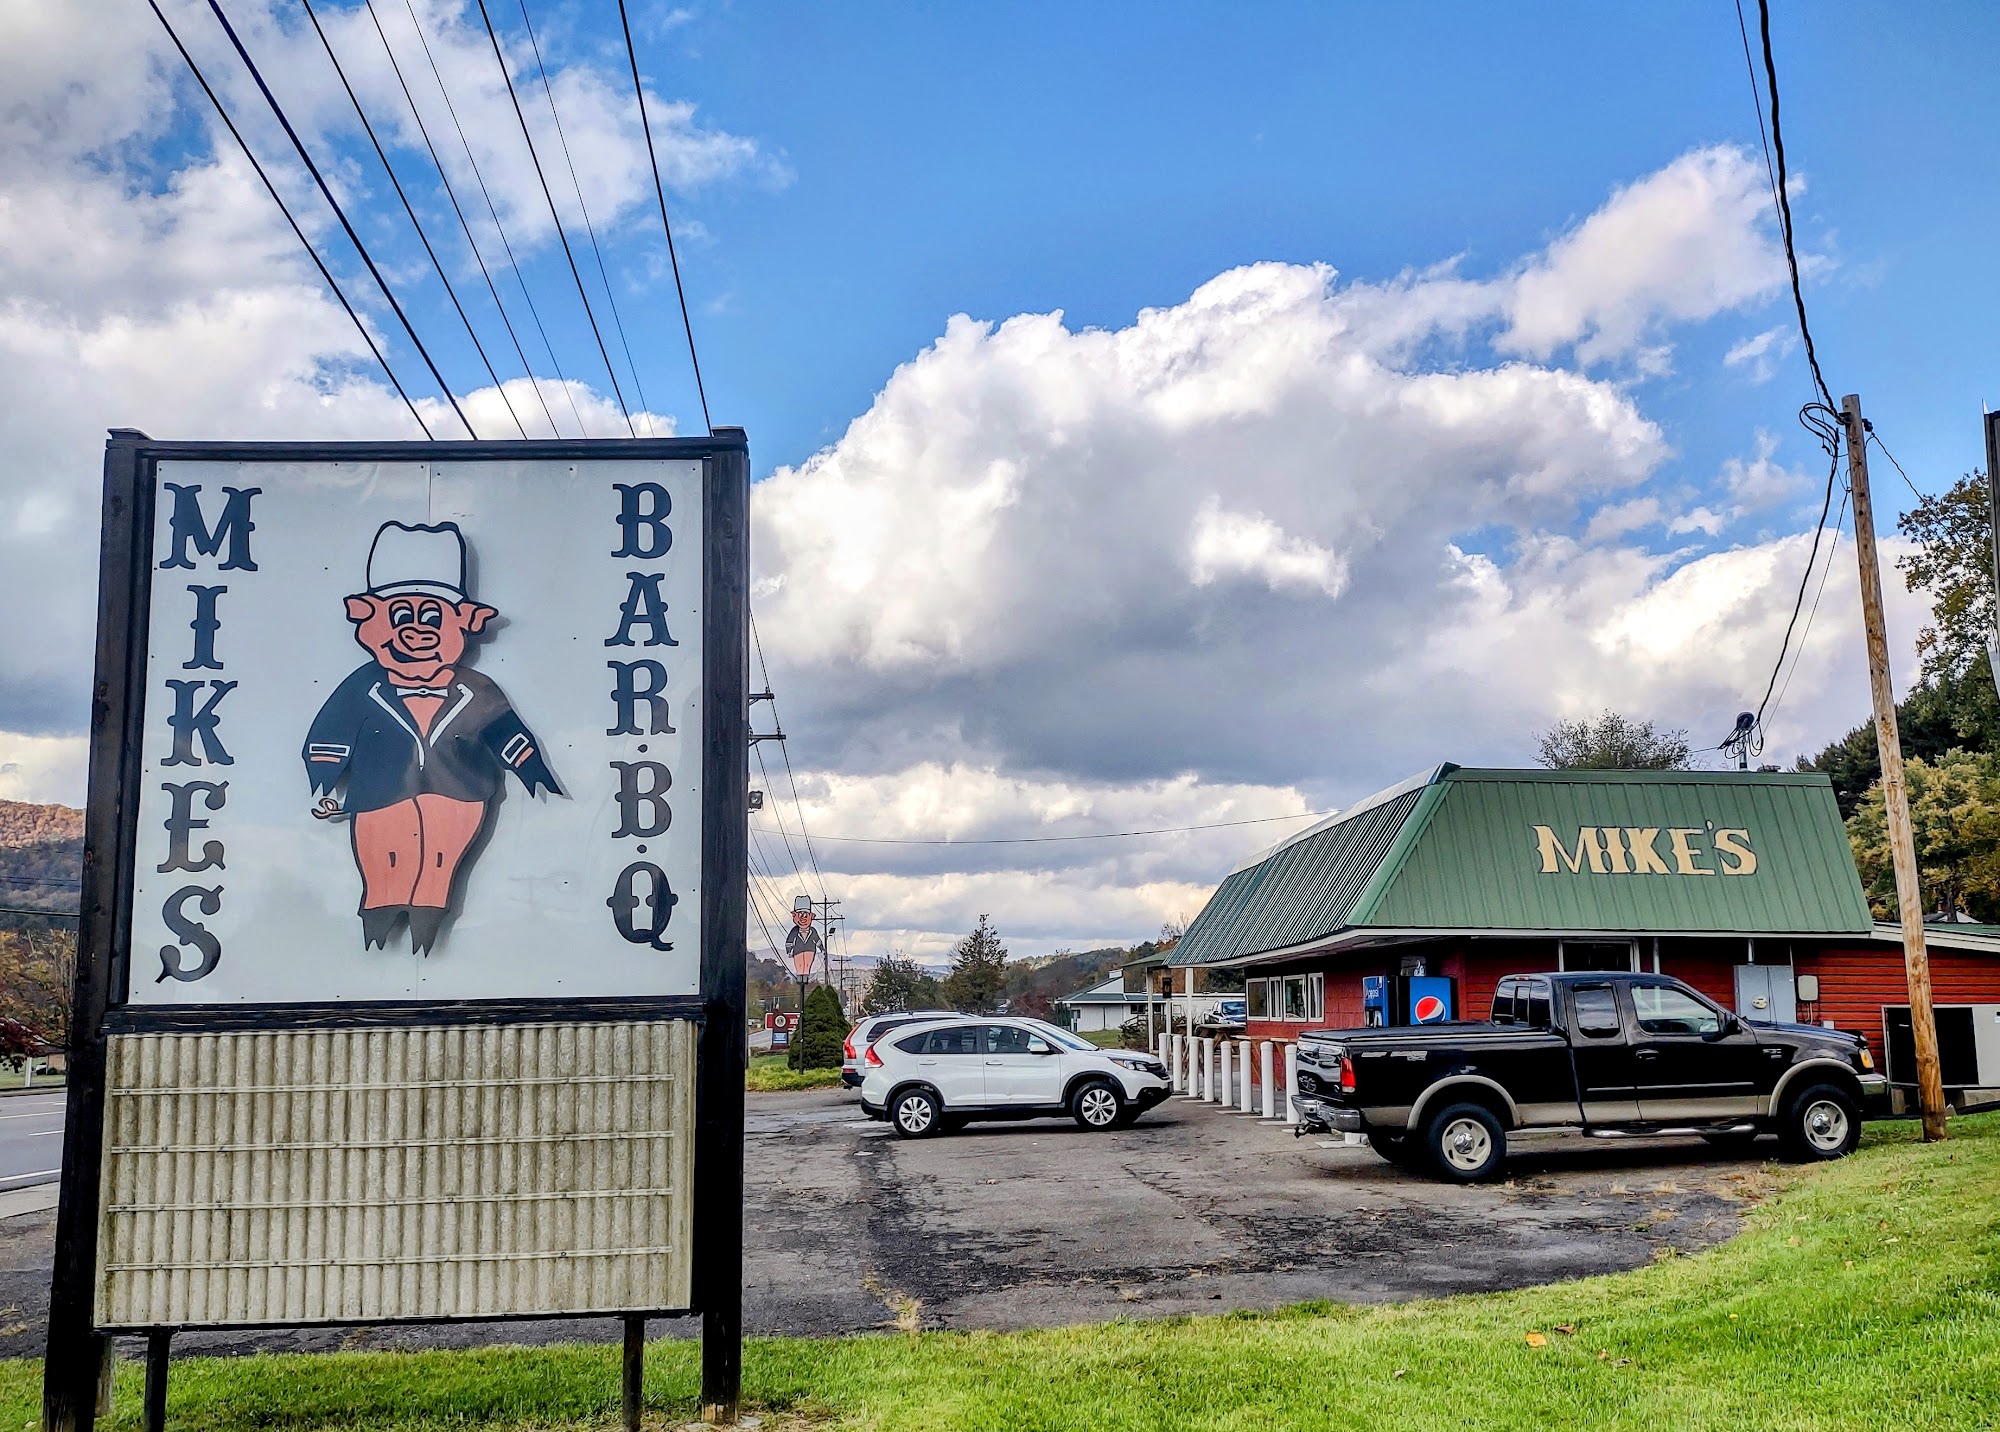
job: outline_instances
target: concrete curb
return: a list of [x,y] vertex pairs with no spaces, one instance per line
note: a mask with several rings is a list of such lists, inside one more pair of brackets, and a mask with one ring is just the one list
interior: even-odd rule
[[0,1191],[0,1220],[56,1208],[59,1197],[59,1182],[51,1182],[12,1190]]

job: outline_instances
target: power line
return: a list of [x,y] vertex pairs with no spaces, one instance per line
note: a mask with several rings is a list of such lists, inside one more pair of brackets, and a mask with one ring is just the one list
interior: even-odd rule
[[1802,662],[1806,643],[1837,554],[1838,540],[1846,519],[1849,495],[1844,491],[1840,511],[1835,519],[1834,536],[1829,548],[1826,564],[1821,570],[1820,581],[1812,607],[1808,613],[1805,625],[1800,634],[1798,650],[1783,684],[1770,706],[1773,711],[1781,706],[1793,678]]
[[0,906],[0,914],[27,916],[39,916],[51,918],[76,920],[81,918],[77,911],[43,910],[9,906]]
[[[1064,835],[1002,838],[940,839],[865,837],[821,834],[820,840],[828,842],[940,847],[946,846],[1005,845],[1127,838],[1196,832],[1291,820],[1319,818],[1337,814],[1337,809],[1167,828],[1157,828]],[[762,828],[751,826],[752,831]]]
[[1758,131],[1766,162],[1767,174],[1772,190],[1775,208],[1778,202],[1778,180],[1772,159],[1770,139],[1764,121],[1761,89],[1752,56],[1741,0],[1736,0],[1736,10],[1739,22],[1739,29],[1753,101],[1758,123]]
[[525,274],[508,240],[489,189],[473,154],[424,28],[414,9],[413,0],[405,0],[405,5],[466,156],[468,164],[479,186],[491,219],[554,370],[578,426],[579,436],[587,435],[570,383],[563,371],[526,281]]
[[1806,315],[1787,189],[1788,179],[1785,150],[1780,120],[1780,102],[1770,24],[1770,0],[1759,0],[1760,24],[1764,63],[1770,98],[1770,130],[1776,165],[1776,196],[1783,240],[1797,316],[1806,355],[1820,399],[1830,409],[1837,407],[1820,370]]
[[705,427],[712,434],[713,426],[710,418],[683,285],[666,205],[657,156],[653,142],[625,0],[619,0],[620,13],[650,165],[652,170],[675,283]]
[[366,8],[442,184],[512,344],[554,435],[560,435],[540,385],[535,379],[532,366],[498,292],[492,276],[416,102],[375,8],[374,0],[366,0]]
[[1839,440],[1837,434],[1813,411],[1818,405],[1808,404],[1800,413],[1801,422],[1817,433],[1830,456],[1830,466],[1825,488],[1822,511],[1814,527],[1812,543],[1780,649],[1764,694],[1755,713],[1756,725],[1760,727],[1790,647],[1792,633],[1801,612],[1806,587],[1810,582],[1831,505],[1839,464]]
[[198,66],[155,0],[147,1],[214,108],[326,283],[330,288],[427,439],[435,438],[365,325],[325,262],[321,258]]
[[[779,744],[786,770],[802,839],[815,876],[819,883],[821,899],[826,899],[825,882],[806,826],[802,803],[789,757],[788,744],[782,739]],[[772,691],[768,668],[761,645],[761,637],[753,612],[750,616],[750,626],[765,693]],[[771,699],[775,719],[777,712],[776,699],[774,695]],[[759,753],[760,772],[764,769],[760,750]],[[768,790],[769,784],[768,772],[765,772]],[[778,721],[778,729],[782,730],[782,722]]]
[[1906,485],[1920,503],[1924,500],[1924,494],[1919,491],[1900,464],[1882,441],[1870,421],[1864,418],[1863,422],[1868,434],[1869,438],[1890,462]]
[[497,33],[488,13],[485,0],[476,0],[493,52],[530,156],[589,323],[630,436],[637,436],[594,312],[591,306],[570,244],[556,207],[503,54],[498,44]]
[[303,7],[364,129],[436,272],[480,359],[514,422],[522,439],[527,440],[525,429],[453,286],[358,97],[355,93],[310,1],[302,0]]
[[552,88],[527,9],[526,0],[518,0],[520,9],[566,164],[568,168],[611,312],[613,323],[630,368],[642,411],[648,414],[650,435],[652,434],[650,408],[615,298],[613,289],[561,122]]
[[323,196],[333,211],[450,405],[469,435],[477,439],[458,402],[335,196],[222,9],[220,0],[209,0],[209,4],[251,77],[264,97]]
[[27,887],[43,887],[81,889],[81,880],[63,878],[7,875],[0,875],[0,884],[8,884]]

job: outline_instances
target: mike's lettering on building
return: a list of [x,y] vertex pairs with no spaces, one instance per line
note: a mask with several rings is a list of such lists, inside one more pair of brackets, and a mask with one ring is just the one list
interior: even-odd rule
[[1531,827],[1540,874],[1648,875],[1674,877],[1739,877],[1753,875],[1759,866],[1749,829],[1702,826],[1643,827],[1621,826],[1581,826],[1562,834],[1549,825],[1537,824]]

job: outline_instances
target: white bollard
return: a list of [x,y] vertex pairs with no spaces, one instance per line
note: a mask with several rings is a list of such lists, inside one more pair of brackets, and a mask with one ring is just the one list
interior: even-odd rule
[[1240,1053],[1241,1077],[1239,1112],[1245,1114],[1254,1114],[1254,1093],[1251,1044],[1246,1040],[1241,1043]]
[[1169,1046],[1170,1036],[1163,1034],[1156,1037],[1154,1045],[1154,1054],[1161,1064],[1167,1067],[1171,1074],[1171,1064],[1169,1056]]
[[1276,1116],[1274,1074],[1274,1042],[1266,1038],[1261,1044],[1260,1069],[1262,1084],[1261,1118],[1266,1121],[1273,1120]]
[[1220,1077],[1219,1086],[1215,1092],[1214,1102],[1227,1106],[1233,1102],[1232,1040],[1218,1040],[1220,1061]]
[[1186,1068],[1185,1035],[1171,1035],[1170,1040],[1171,1052],[1170,1067],[1173,1092],[1178,1095],[1184,1093],[1186,1088]]
[[1181,1035],[1182,1055],[1180,1064],[1182,1075],[1179,1092],[1183,1097],[1196,1098],[1196,1061],[1197,1051],[1195,1038],[1190,1035]]
[[1295,1125],[1299,1122],[1299,1116],[1291,1098],[1297,1086],[1297,1046],[1295,1042],[1287,1042],[1285,1046],[1285,1095],[1284,1124]]
[[1212,1096],[1214,1070],[1213,1066],[1214,1054],[1214,1041],[1212,1037],[1203,1037],[1200,1042],[1200,1053],[1201,1067],[1198,1097],[1205,1102],[1210,1100]]

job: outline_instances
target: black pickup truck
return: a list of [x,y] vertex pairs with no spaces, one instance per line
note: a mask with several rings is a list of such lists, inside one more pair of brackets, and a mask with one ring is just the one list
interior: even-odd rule
[[1748,1024],[1671,977],[1639,974],[1559,973],[1511,975],[1498,982],[1490,1021],[1307,1032],[1300,1038],[1295,1106],[1304,1129],[1363,1133],[1384,1158],[1467,1182],[1493,1176],[1503,1163],[1509,1133],[1568,1130],[1595,1137],[1695,1134],[1721,1145],[1743,1145],[1765,1133],[1777,1133],[1792,1156],[1809,1160],[1840,1158],[1856,1147],[1862,1116],[1885,1108],[1887,1088],[1860,1036],[1807,1025]]

